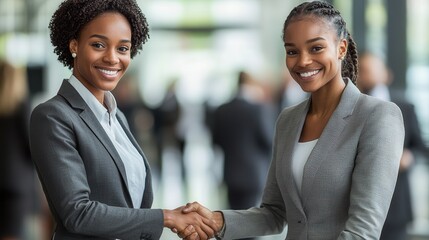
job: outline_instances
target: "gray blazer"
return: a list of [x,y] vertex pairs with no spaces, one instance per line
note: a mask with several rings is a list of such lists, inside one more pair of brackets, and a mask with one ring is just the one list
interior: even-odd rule
[[288,225],[287,239],[293,240],[378,239],[385,220],[397,178],[404,138],[404,129],[401,111],[394,103],[386,102],[363,94],[347,79],[347,84],[337,108],[331,117],[305,165],[302,186],[302,196],[298,193],[291,170],[292,155],[295,145],[298,141],[309,105],[310,100],[284,110],[280,115],[277,122],[272,161],[268,176],[261,207],[238,211],[223,211],[225,219],[226,229],[224,239],[231,239],[280,233]]
[[163,229],[163,215],[160,209],[150,209],[153,199],[150,168],[144,154],[131,134],[124,115],[118,111],[117,117],[124,130],[144,159],[147,171],[146,186],[142,202],[141,209],[133,209],[130,194],[127,187],[126,172],[122,161],[113,144],[93,113],[78,93],[68,81],[64,81],[57,95],[51,99],[35,108],[31,115],[30,134],[30,141],[32,158],[34,162],[52,213],[57,223],[54,239],[159,239]]

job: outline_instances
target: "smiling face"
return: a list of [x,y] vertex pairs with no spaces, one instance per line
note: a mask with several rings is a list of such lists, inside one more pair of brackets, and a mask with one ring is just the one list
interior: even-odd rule
[[328,84],[342,83],[341,68],[341,57],[345,56],[347,49],[347,41],[344,39],[338,39],[336,31],[329,22],[320,18],[310,16],[306,16],[292,21],[288,25],[284,32],[285,40],[284,38],[286,53],[286,64],[292,76],[305,92],[313,92],[317,91]]
[[113,90],[124,74],[131,60],[130,52],[131,46],[131,28],[129,23],[125,17],[119,13],[109,12],[98,16],[88,23],[81,31],[78,39],[70,40],[70,51],[77,54],[74,60],[73,75],[103,104],[104,92]]

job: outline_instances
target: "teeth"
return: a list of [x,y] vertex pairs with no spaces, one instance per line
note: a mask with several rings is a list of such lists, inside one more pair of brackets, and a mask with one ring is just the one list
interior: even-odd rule
[[116,74],[117,74],[118,71],[114,71],[102,69],[100,69],[98,70],[107,75],[112,75],[112,76]]
[[314,75],[318,73],[319,71],[320,70],[316,70],[314,71],[302,73],[300,73],[300,76],[303,77],[309,77]]

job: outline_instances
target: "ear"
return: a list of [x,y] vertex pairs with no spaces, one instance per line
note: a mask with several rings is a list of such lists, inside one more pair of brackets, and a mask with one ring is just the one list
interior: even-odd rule
[[76,39],[72,39],[69,43],[69,46],[70,54],[72,53],[76,53],[77,55],[78,51],[78,41]]
[[340,39],[338,46],[338,58],[340,59],[344,59],[347,53],[348,45],[348,41],[346,39],[342,38],[343,39]]

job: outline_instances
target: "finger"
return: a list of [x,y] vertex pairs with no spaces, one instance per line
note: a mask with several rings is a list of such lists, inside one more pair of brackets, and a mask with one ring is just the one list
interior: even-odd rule
[[[206,234],[208,238],[212,238],[215,234],[216,232],[216,228],[215,226],[211,226],[207,225],[204,223],[199,226],[204,233]],[[203,222],[205,221],[203,218]]]
[[199,239],[204,240],[210,239],[209,238],[209,236],[201,229],[202,228],[198,226],[194,228],[196,229],[196,231],[198,234]]
[[200,239],[197,232],[195,232],[193,233],[187,237],[183,239],[188,240],[200,240]]
[[211,228],[213,231],[213,236],[220,230],[217,224],[215,220],[203,218],[202,220],[204,224]]
[[193,234],[194,232],[195,234],[195,229],[193,225],[188,225],[184,230],[179,233],[178,234],[179,237],[181,238],[185,238]]
[[172,232],[177,234],[178,232],[179,231],[175,228],[172,228],[171,230]]

